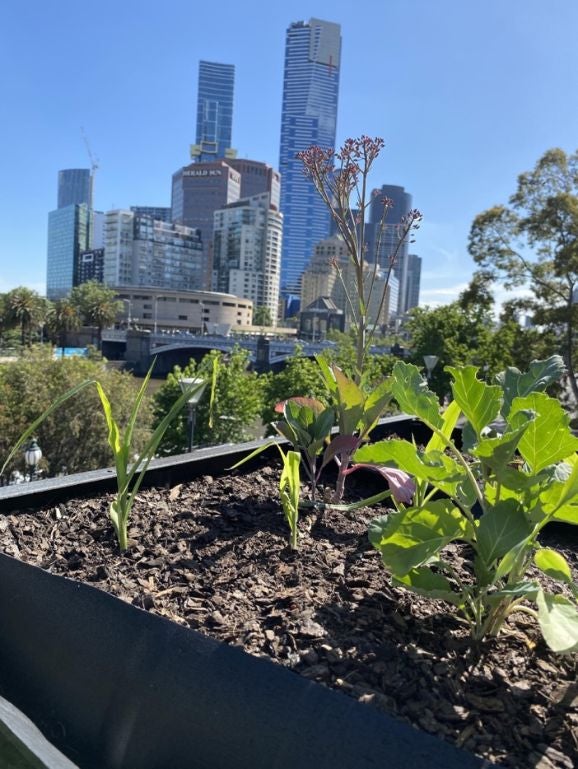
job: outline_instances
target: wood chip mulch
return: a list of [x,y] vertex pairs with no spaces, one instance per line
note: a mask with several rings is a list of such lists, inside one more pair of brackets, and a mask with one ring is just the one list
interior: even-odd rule
[[[278,501],[279,468],[263,467],[247,475],[200,478],[170,489],[145,489],[138,497],[129,528],[131,548],[120,556],[106,512],[111,497],[73,500],[47,509],[0,515],[0,550],[53,572],[90,583],[133,604],[293,669],[296,673],[336,689],[507,768],[571,769],[578,764],[578,704],[577,655],[556,656],[546,648],[531,617],[520,613],[508,622],[501,636],[476,649],[470,645],[465,628],[448,606],[390,586],[386,573],[367,539],[368,522],[379,513],[375,509],[302,515],[300,549],[295,553],[288,548],[288,532]],[[577,534],[569,528],[545,535],[564,551],[578,577]],[[348,487],[351,498],[376,492],[368,481],[352,479]],[[460,565],[460,549],[454,548],[454,560]]]

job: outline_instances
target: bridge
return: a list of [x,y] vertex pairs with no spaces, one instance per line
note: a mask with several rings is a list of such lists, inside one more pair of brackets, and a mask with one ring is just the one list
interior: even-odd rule
[[[157,358],[156,372],[160,374],[170,372],[175,365],[185,365],[190,357],[200,357],[211,350],[217,350],[226,353],[238,346],[249,351],[250,360],[254,367],[262,371],[281,366],[300,347],[304,356],[311,357],[325,350],[334,348],[336,343],[324,340],[309,342],[272,336],[257,336],[245,334],[238,334],[227,336],[192,334],[188,332],[159,332],[119,329],[107,329],[102,332],[103,351],[106,357],[117,357],[122,351],[124,359],[136,373],[144,372],[149,368],[153,358]],[[383,354],[391,352],[389,347],[375,347],[370,351],[375,354]]]

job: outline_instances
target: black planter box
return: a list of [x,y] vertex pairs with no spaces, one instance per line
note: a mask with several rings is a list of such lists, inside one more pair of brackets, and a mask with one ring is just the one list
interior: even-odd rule
[[[343,695],[301,677],[267,660],[257,658],[132,606],[100,590],[46,572],[0,554],[0,693],[27,714],[51,741],[82,769],[374,769],[475,769],[488,763]],[[0,510],[29,507],[67,497],[94,494],[110,487],[114,475],[104,472],[0,489]],[[147,485],[173,483],[185,477],[224,471],[255,444],[200,451],[155,463],[147,477]],[[417,423],[394,417],[381,429],[407,437]]]

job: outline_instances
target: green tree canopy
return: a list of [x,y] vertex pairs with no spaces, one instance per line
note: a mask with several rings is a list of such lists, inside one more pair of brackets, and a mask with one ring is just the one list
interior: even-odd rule
[[469,252],[480,268],[480,274],[485,281],[501,281],[507,289],[526,286],[531,293],[528,307],[535,324],[554,333],[559,345],[549,353],[560,351],[564,356],[575,401],[578,403],[578,386],[575,379],[574,348],[574,331],[578,318],[575,294],[578,283],[578,152],[568,156],[562,149],[550,149],[539,159],[533,170],[523,173],[518,177],[517,190],[511,197],[508,205],[497,205],[478,215],[472,225],[469,241]]
[[5,323],[5,328],[19,328],[22,346],[31,344],[32,329],[38,324],[44,320],[47,308],[47,302],[37,292],[21,285],[5,294],[3,302]]
[[[107,369],[102,359],[94,360],[79,358],[53,359],[51,350],[37,345],[17,360],[0,366],[0,457],[6,457],[20,436],[59,396],[86,379],[98,379],[106,391],[111,394],[115,418],[124,424],[128,421],[138,384],[130,374]],[[112,457],[108,445],[106,424],[95,387],[87,387],[56,410],[38,427],[37,438],[43,452],[42,465],[49,475],[54,475],[66,468],[68,472],[78,472],[102,468],[112,464]],[[135,452],[142,448],[149,434],[151,412],[148,398],[141,410],[135,436]]]
[[[198,364],[193,360],[183,369],[176,367],[154,396],[154,426],[158,424],[169,410],[181,391],[179,381],[181,377],[205,376],[209,383],[197,407],[194,442],[203,445],[241,442],[254,437],[253,428],[258,424],[263,405],[262,380],[256,373],[249,370],[249,352],[236,346],[226,357],[222,352],[212,351]],[[169,427],[160,446],[160,453],[173,454],[187,451],[187,409],[185,405],[181,414]],[[214,360],[217,360],[217,376],[213,409],[210,408],[210,391]]]
[[261,326],[268,327],[273,325],[270,307],[262,306],[256,306],[253,311],[253,317],[252,321],[253,325],[257,326]]
[[96,281],[89,281],[71,289],[70,301],[77,309],[82,321],[85,325],[97,327],[98,337],[98,348],[101,348],[102,329],[113,325],[122,307],[122,302],[117,300],[115,291]]

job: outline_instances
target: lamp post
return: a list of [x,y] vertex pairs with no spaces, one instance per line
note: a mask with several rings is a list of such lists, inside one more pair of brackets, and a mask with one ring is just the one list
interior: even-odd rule
[[131,320],[131,315],[132,299],[122,298],[121,301],[127,304],[127,328],[130,328]]
[[203,335],[205,330],[204,317],[205,307],[203,301],[199,301],[200,315],[200,329],[201,335]]
[[187,427],[188,441],[188,452],[192,452],[195,425],[196,411],[197,406],[207,385],[207,381],[199,377],[183,378],[179,378],[179,384],[183,392],[190,391],[190,396],[187,401],[188,413]]
[[26,465],[28,469],[28,477],[30,481],[34,480],[36,475],[36,469],[42,457],[42,452],[36,440],[32,439],[28,444],[24,452],[24,457]]
[[432,372],[439,360],[438,356],[432,355],[424,355],[423,358],[426,369],[426,377],[429,382]]

